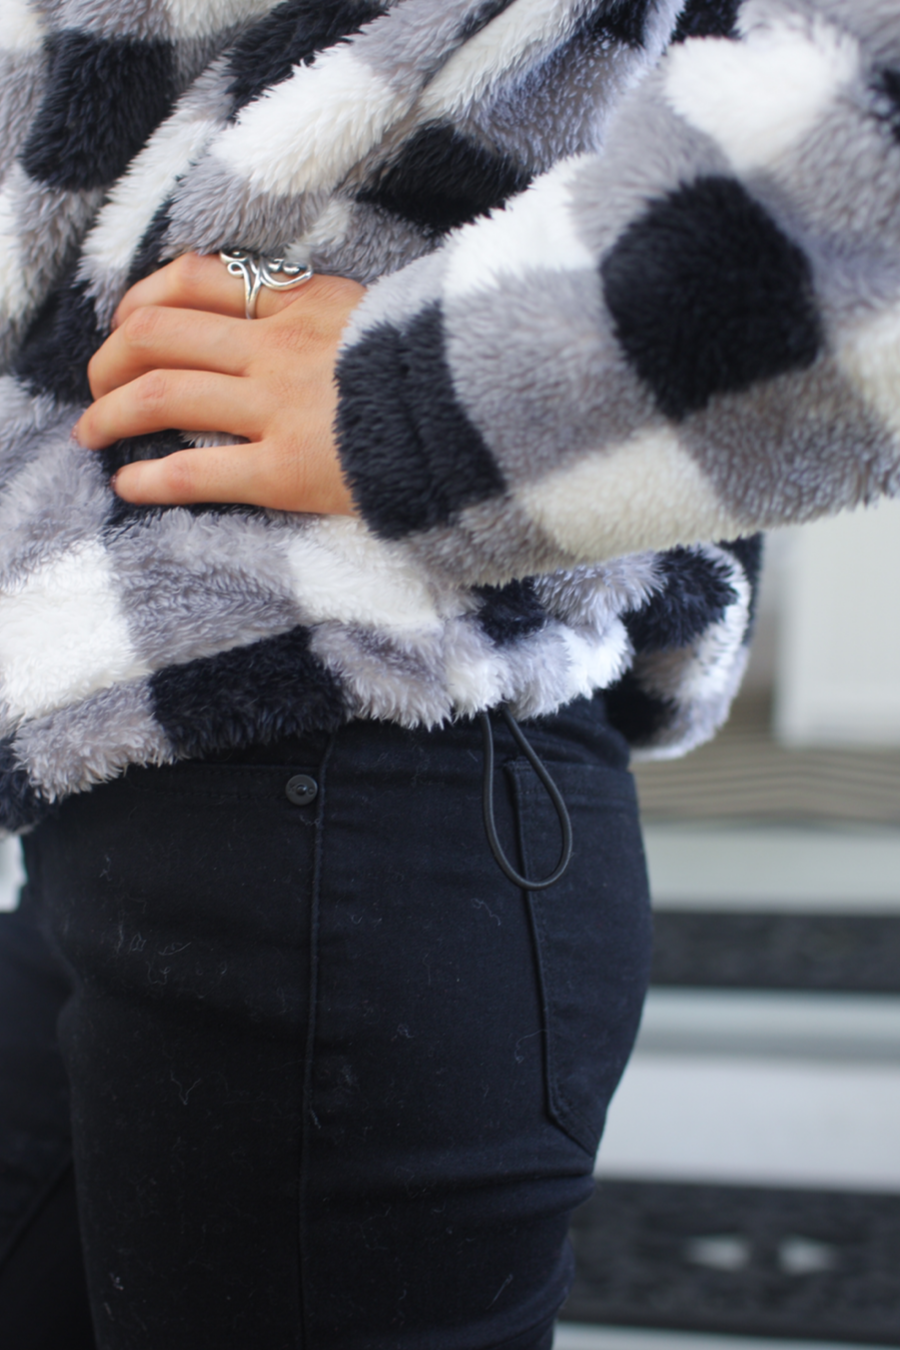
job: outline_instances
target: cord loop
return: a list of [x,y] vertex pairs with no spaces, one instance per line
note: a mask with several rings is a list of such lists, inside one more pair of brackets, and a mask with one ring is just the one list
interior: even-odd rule
[[483,814],[487,840],[497,864],[510,881],[518,887],[529,892],[546,890],[558,882],[567,870],[572,857],[573,841],[571,820],[562,794],[507,706],[503,704],[498,709],[514,739],[545,789],[556,811],[562,833],[562,848],[557,866],[547,878],[539,881],[531,881],[516,871],[507,858],[500,843],[496,829],[493,798],[494,752],[493,730],[488,712],[483,711],[478,714],[482,724],[484,768],[483,785]]

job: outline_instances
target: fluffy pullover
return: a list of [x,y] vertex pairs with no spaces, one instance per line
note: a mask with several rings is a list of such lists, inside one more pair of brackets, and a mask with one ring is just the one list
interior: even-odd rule
[[[743,669],[761,527],[813,518],[897,490],[900,445],[900,4],[877,0],[347,0],[5,0],[0,27],[0,346],[0,825],[26,829],[55,801],[138,764],[161,763],[367,716],[426,726],[507,701],[520,716],[544,715],[576,696],[605,688],[612,719],[644,754],[676,754],[710,735],[725,715]],[[317,518],[246,508],[134,509],[113,496],[108,475],[123,462],[185,444],[177,429],[92,456],[72,444],[69,430],[89,399],[85,370],[126,287],[179,253],[228,247],[280,254],[372,285],[348,328],[339,367],[339,448],[362,518]]]

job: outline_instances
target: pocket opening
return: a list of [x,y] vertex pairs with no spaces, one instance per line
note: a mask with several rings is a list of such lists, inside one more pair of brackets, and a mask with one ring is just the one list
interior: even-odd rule
[[[623,1072],[636,1037],[649,976],[651,949],[649,892],[634,786],[630,773],[603,765],[565,764],[552,767],[573,817],[575,847],[569,872],[553,889],[526,895],[538,968],[543,1023],[546,1107],[552,1121],[592,1156],[596,1152],[604,1126],[608,1105]],[[552,808],[524,761],[512,761],[505,766],[515,806],[520,857],[527,874],[539,874],[558,845],[558,826]]]

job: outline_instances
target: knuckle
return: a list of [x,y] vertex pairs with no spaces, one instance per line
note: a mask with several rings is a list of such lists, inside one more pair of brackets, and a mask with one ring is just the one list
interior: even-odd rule
[[325,302],[332,302],[342,294],[344,279],[340,276],[328,274],[319,274],[311,280],[315,288],[314,292],[316,299]]
[[169,387],[170,381],[167,372],[154,370],[139,377],[134,383],[134,396],[141,411],[151,414],[161,411],[166,407],[169,396]]
[[171,264],[172,272],[172,277],[177,293],[191,294],[199,288],[208,260],[195,253],[187,253],[182,255]]
[[181,452],[170,455],[161,463],[161,473],[164,479],[167,492],[173,498],[179,500],[188,498],[192,495],[194,480],[190,454]]
[[349,278],[338,275],[320,274],[313,278],[310,285],[316,288],[314,293],[317,300],[327,305],[345,306],[354,304],[364,293],[364,288],[357,282]]
[[152,346],[160,327],[160,312],[156,306],[141,306],[134,310],[126,319],[120,329],[122,337],[129,347],[139,351]]

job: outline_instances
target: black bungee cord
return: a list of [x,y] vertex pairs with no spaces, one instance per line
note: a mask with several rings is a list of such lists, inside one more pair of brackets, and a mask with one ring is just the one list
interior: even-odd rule
[[518,873],[508,860],[498,838],[495,824],[493,795],[494,755],[493,731],[489,713],[485,710],[478,714],[482,724],[484,769],[483,784],[483,812],[485,829],[489,845],[497,864],[510,881],[521,889],[532,892],[545,890],[553,886],[562,878],[570,863],[573,849],[572,824],[565,802],[559,789],[507,706],[503,703],[498,709],[517,744],[531,765],[536,775],[544,787],[557,813],[562,833],[562,848],[557,866],[547,878],[539,881],[532,881]]

